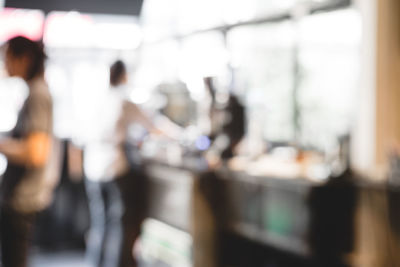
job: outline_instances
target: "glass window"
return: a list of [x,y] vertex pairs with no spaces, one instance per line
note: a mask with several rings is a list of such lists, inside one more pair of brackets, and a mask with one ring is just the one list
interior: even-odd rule
[[309,16],[301,20],[299,26],[299,77],[298,98],[300,110],[301,140],[303,144],[324,148],[329,142],[333,142],[337,136],[349,133],[355,100],[355,94],[357,89],[359,66],[359,51],[361,35],[361,23],[359,15],[356,11],[350,9]]
[[292,94],[294,85],[294,36],[293,25],[289,22],[283,23],[241,27],[233,30],[228,33],[228,43],[232,58],[232,66],[234,70],[234,79],[236,83],[237,92],[245,97],[246,107],[247,105],[249,134],[253,137],[253,134],[261,135],[266,139],[270,141],[291,141],[294,135],[293,110]]
[[141,47],[140,54],[139,64],[135,73],[133,80],[135,87],[141,88],[147,91],[151,91],[152,90],[161,83],[172,82],[176,81],[178,77],[179,53],[179,44],[175,39]]
[[47,47],[74,47],[81,48],[85,47],[111,49],[136,49],[139,45],[142,39],[142,34],[135,17],[131,16],[100,15],[88,14],[83,14],[76,12],[51,12],[47,18],[46,23],[46,30],[44,36],[44,41]]
[[143,5],[140,20],[141,24],[143,28],[144,36],[144,41],[148,43],[160,40],[177,34],[178,32],[177,18],[178,6],[178,0],[171,0],[167,1],[163,0],[146,0]]
[[226,82],[228,67],[228,53],[225,47],[225,43],[223,34],[219,32],[208,32],[210,33],[199,34],[186,38],[182,41],[180,58],[179,73],[180,79],[187,84],[189,90],[193,98],[198,100],[202,98],[204,94],[204,84],[203,77],[214,77],[218,79],[221,85],[219,86],[225,86]]

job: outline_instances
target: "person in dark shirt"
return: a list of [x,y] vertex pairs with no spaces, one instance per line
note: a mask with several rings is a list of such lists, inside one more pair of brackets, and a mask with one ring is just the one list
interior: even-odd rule
[[17,123],[10,136],[0,140],[0,153],[5,155],[8,165],[3,177],[0,189],[1,197],[1,222],[0,226],[2,261],[3,267],[27,267],[27,258],[33,222],[36,214],[47,207],[50,203],[55,182],[49,174],[53,141],[52,134],[53,125],[52,112],[52,100],[44,76],[44,64],[46,56],[42,45],[20,36],[9,40],[5,46],[5,67],[10,76],[22,78],[27,84],[29,88],[29,93],[18,116]]

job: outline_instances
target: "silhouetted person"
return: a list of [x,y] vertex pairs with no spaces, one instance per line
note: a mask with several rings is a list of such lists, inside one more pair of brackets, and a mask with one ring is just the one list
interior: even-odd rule
[[225,136],[227,140],[225,147],[221,148],[220,154],[221,158],[226,159],[233,158],[236,148],[241,141],[245,134],[245,108],[233,93],[229,93],[226,103],[218,103],[216,89],[214,83],[214,78],[210,77],[206,77],[204,80],[205,87],[210,97],[210,101],[208,113],[211,127],[210,128],[209,136],[214,141],[221,136]]
[[55,181],[49,176],[50,156],[52,149],[52,100],[44,76],[44,64],[46,56],[42,45],[23,37],[16,37],[6,42],[5,66],[10,76],[20,77],[28,83],[29,93],[18,116],[17,122],[9,137],[0,140],[0,152],[6,156],[8,163],[1,186],[1,225],[0,229],[1,239],[2,262],[4,267],[27,267],[27,257],[35,214],[47,207],[50,203]]
[[95,122],[95,133],[84,148],[84,168],[87,179],[86,185],[89,201],[89,206],[91,218],[91,225],[86,256],[95,267],[130,267],[137,266],[132,254],[133,243],[138,236],[140,230],[135,219],[131,213],[133,206],[141,205],[132,201],[132,182],[136,177],[132,177],[129,164],[124,149],[128,127],[131,123],[138,122],[150,131],[157,131],[151,122],[140,110],[136,105],[125,99],[126,92],[127,74],[125,64],[121,61],[117,61],[110,67],[110,88],[102,103]]
[[222,152],[221,157],[226,159],[234,157],[234,151],[244,136],[245,134],[245,108],[240,102],[237,97],[232,94],[229,97],[228,105],[225,109],[225,120],[223,126],[223,132],[227,135],[229,139],[229,143],[226,149]]

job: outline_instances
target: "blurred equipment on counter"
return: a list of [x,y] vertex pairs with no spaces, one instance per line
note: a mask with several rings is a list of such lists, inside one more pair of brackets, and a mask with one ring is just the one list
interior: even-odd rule
[[196,104],[190,97],[189,91],[186,86],[183,82],[178,81],[174,83],[167,83],[159,85],[157,89],[166,96],[167,102],[165,106],[161,110],[163,114],[179,125],[184,127],[192,124],[196,114],[196,110],[195,108]]

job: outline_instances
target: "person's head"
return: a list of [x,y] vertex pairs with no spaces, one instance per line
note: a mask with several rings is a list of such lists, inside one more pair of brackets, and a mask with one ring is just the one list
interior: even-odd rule
[[27,81],[29,81],[37,77],[43,76],[44,74],[46,56],[43,45],[37,42],[32,41],[22,36],[18,36],[11,39],[6,42],[5,47],[5,66],[7,71],[10,76],[15,76],[20,77]]
[[110,66],[110,84],[113,86],[118,86],[127,82],[127,73],[125,64],[120,60],[118,60]]

